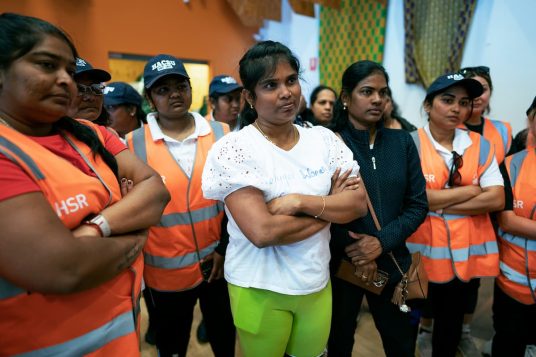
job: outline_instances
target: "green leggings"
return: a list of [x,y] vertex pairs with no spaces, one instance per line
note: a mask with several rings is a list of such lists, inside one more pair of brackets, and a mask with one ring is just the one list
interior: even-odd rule
[[243,288],[228,283],[234,322],[237,329],[242,352],[245,357],[270,357],[288,355],[298,357],[314,357],[322,355],[326,347],[330,329],[332,305],[331,282],[326,287],[318,292],[307,295],[286,295],[267,290],[252,288]]

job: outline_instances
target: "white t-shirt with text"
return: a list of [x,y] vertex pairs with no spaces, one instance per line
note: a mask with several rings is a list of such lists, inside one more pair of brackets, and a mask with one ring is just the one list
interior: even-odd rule
[[[338,137],[329,130],[322,127],[306,128],[295,126],[300,134],[298,143],[289,151],[283,150],[267,140],[252,124],[237,132],[230,133],[214,144],[209,153],[202,177],[202,186],[205,198],[223,201],[227,195],[241,188],[252,186],[262,191],[266,202],[278,197],[293,193],[312,195],[328,195],[331,187],[331,177],[335,170],[340,167],[342,173],[351,168],[353,177],[358,175],[359,167],[352,153]],[[309,238],[293,244],[258,248],[245,237],[226,207],[226,212],[229,218],[228,229],[230,237],[225,260],[225,277],[228,282],[237,286],[259,288],[290,295],[305,295],[319,291],[327,285],[329,278],[329,262],[330,258],[329,245],[330,236],[329,225]]]

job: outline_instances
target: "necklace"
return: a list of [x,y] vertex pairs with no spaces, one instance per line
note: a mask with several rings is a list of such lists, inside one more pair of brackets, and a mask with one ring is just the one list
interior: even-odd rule
[[[273,144],[274,145],[279,147],[279,145],[278,145],[271,140],[263,131],[258,124],[256,120],[253,124],[265,138],[267,140]],[[298,141],[298,132],[297,128],[293,125],[294,139],[293,145],[295,145]]]

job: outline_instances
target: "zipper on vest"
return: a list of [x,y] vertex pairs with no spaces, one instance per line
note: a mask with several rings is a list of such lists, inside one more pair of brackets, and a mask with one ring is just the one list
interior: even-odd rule
[[372,159],[373,169],[376,170],[376,161],[374,156],[372,156],[371,161]]

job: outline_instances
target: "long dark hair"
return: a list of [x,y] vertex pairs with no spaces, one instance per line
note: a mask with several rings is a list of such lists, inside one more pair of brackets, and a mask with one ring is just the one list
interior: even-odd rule
[[[0,49],[0,71],[7,71],[13,62],[29,52],[47,36],[54,36],[65,42],[71,50],[73,55],[73,61],[78,55],[77,50],[67,34],[57,27],[48,22],[34,17],[26,16],[10,13],[4,13],[0,15]],[[117,177],[118,171],[117,163],[113,155],[107,151],[92,129],[84,125],[69,117],[62,117],[53,125],[56,130],[65,131],[73,135],[74,137],[88,145],[91,149],[94,155],[100,155]]]
[[332,91],[336,99],[337,98],[337,94],[334,89],[328,86],[324,85],[319,85],[313,89],[310,96],[309,107],[312,107],[313,105],[317,100],[318,95],[321,91],[326,90]]
[[[240,60],[239,65],[239,73],[243,87],[250,92],[253,98],[255,98],[255,88],[259,81],[273,74],[276,70],[278,62],[282,60],[288,62],[293,69],[300,74],[300,64],[298,58],[291,52],[289,48],[279,42],[271,41],[264,41],[256,44],[249,49]],[[246,103],[240,115],[241,128],[254,122],[257,117],[257,112]]]
[[389,77],[383,66],[375,62],[367,60],[362,60],[354,63],[347,68],[344,72],[342,78],[341,93],[335,103],[333,120],[329,127],[334,131],[337,132],[344,128],[348,123],[348,114],[344,107],[341,98],[343,94],[350,95],[359,82],[360,82],[371,75],[377,73],[384,76],[388,86],[389,82]]

